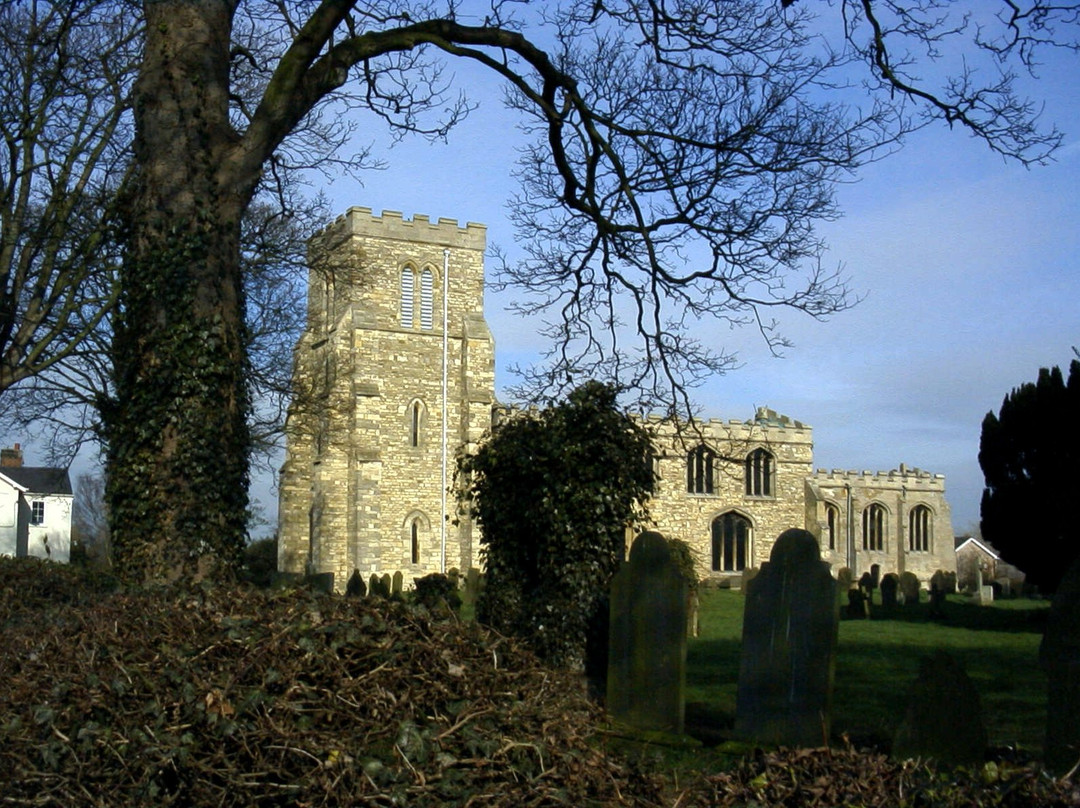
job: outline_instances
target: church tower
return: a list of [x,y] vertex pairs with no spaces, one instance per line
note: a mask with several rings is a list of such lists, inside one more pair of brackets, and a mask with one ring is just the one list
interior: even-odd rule
[[456,454],[473,448],[490,425],[494,396],[494,344],[483,314],[485,226],[415,215],[411,221],[390,210],[376,217],[369,208],[354,207],[311,239],[307,326],[295,350],[295,395],[287,420],[286,459],[281,471],[279,523],[279,569],[288,572],[334,573],[335,588],[341,590],[354,569],[364,576],[402,571],[405,580],[455,568],[465,570],[477,564],[472,524],[456,515],[456,501],[446,490],[452,482]]

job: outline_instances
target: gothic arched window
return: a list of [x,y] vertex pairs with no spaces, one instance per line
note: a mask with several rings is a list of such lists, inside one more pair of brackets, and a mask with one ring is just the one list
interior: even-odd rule
[[884,550],[885,514],[885,509],[881,504],[873,503],[863,511],[863,550],[880,551]]
[[928,552],[930,548],[931,511],[928,507],[920,504],[911,509],[909,513],[909,550],[915,552]]
[[768,451],[759,448],[748,455],[745,462],[745,493],[749,496],[772,496],[773,490],[772,478],[773,474],[773,457]]
[[429,269],[425,268],[420,275],[420,328],[423,330],[432,330],[433,326],[433,272]]
[[405,267],[401,273],[400,296],[400,315],[401,327],[409,329],[413,328],[414,316],[414,290],[415,280],[414,271],[409,267]]
[[825,505],[826,517],[826,546],[828,550],[835,550],[837,545],[837,539],[840,526],[840,514],[839,509],[835,504],[828,503]]
[[715,457],[715,453],[704,445],[700,445],[688,453],[687,460],[687,489],[688,493],[705,494],[713,494],[713,473]]
[[735,512],[727,512],[714,519],[712,523],[712,571],[735,572],[744,570],[748,566],[751,526],[746,518]]

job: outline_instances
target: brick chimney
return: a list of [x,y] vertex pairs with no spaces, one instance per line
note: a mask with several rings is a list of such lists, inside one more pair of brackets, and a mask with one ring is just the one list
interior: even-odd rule
[[23,464],[23,457],[19,442],[15,443],[13,448],[5,448],[0,451],[0,467],[13,468],[20,468]]

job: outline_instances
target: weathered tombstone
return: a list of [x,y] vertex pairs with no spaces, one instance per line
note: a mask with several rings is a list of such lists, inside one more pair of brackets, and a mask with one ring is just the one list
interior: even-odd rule
[[854,573],[849,567],[841,567],[837,573],[837,582],[839,591],[843,594],[847,592],[851,587],[854,581]]
[[981,718],[982,713],[979,695],[960,663],[948,653],[938,650],[934,655],[921,658],[919,676],[912,686],[905,716],[894,736],[893,756],[898,759],[928,757],[950,766],[981,763],[984,758],[988,735]]
[[919,603],[920,588],[920,583],[917,576],[913,573],[909,571],[904,571],[899,578],[899,585],[904,601],[904,605],[913,605]]
[[957,594],[957,575],[955,571],[949,571],[945,573],[945,590],[947,594]]
[[888,573],[881,579],[880,588],[882,605],[883,609],[888,610],[894,609],[898,605],[897,596],[899,585],[899,579],[897,575],[893,573]]
[[305,584],[313,590],[319,592],[326,594],[331,594],[334,590],[334,573],[330,572],[324,572],[322,573],[312,573],[305,576]]
[[783,532],[774,545],[769,559],[746,593],[736,711],[735,733],[740,737],[777,745],[818,746],[828,742],[831,700],[838,622],[837,583],[830,575],[828,563],[821,560],[817,541],[809,531],[794,529]]
[[346,592],[346,597],[364,597],[366,594],[366,586],[358,568],[355,568],[347,583]]
[[869,599],[867,595],[861,587],[849,589],[847,594],[848,602],[846,616],[851,619],[867,619],[869,616]]
[[403,589],[403,574],[400,570],[393,573],[391,584],[391,594],[396,597],[402,595]]
[[756,567],[748,567],[743,570],[741,578],[740,589],[745,596],[749,583],[760,573],[760,568]]
[[930,598],[930,610],[929,615],[931,619],[943,619],[945,616],[944,609],[945,597],[945,590],[939,586],[939,582],[932,580],[929,596]]
[[1045,747],[1045,764],[1050,771],[1060,775],[1071,769],[1080,759],[1080,558],[1078,558],[1063,578],[1053,599],[1044,636],[1040,648],[1040,662],[1048,677],[1048,710]]
[[936,588],[944,591],[945,585],[945,573],[941,570],[937,570],[932,574],[930,581],[930,590],[932,591]]
[[859,588],[863,593],[868,595],[874,589],[873,578],[870,572],[864,572],[859,580]]
[[622,564],[612,583],[610,605],[609,652],[607,684],[607,708],[613,717],[639,729],[668,731],[681,734],[684,728],[687,606],[687,583],[669,551],[667,541],[658,532],[642,532],[633,543],[628,561]]
[[392,579],[390,573],[384,573],[380,579],[380,591],[383,597],[388,598],[392,595]]
[[372,573],[369,579],[368,587],[368,591],[372,597],[381,596],[380,587],[380,579],[378,575]]

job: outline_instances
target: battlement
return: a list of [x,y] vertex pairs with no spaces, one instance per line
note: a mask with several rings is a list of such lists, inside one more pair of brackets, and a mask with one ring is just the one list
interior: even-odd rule
[[734,441],[812,444],[812,426],[765,408],[759,408],[752,420],[714,418],[696,421],[692,424],[682,423],[675,425],[666,423],[658,416],[651,416],[646,419],[649,423],[660,427],[660,434],[681,433],[687,440],[698,434],[705,441],[724,443]]
[[845,484],[918,486],[925,488],[944,490],[945,474],[937,474],[914,467],[910,468],[901,463],[899,468],[885,471],[826,469],[820,468],[815,470],[812,479],[815,483],[839,485]]
[[486,249],[486,225],[470,222],[461,227],[456,219],[440,218],[433,223],[427,215],[417,214],[407,220],[401,212],[384,210],[381,215],[375,215],[369,207],[353,206],[318,233],[317,237],[326,238],[332,243],[351,236],[360,236],[399,240],[417,244],[432,244],[447,247],[482,251]]

